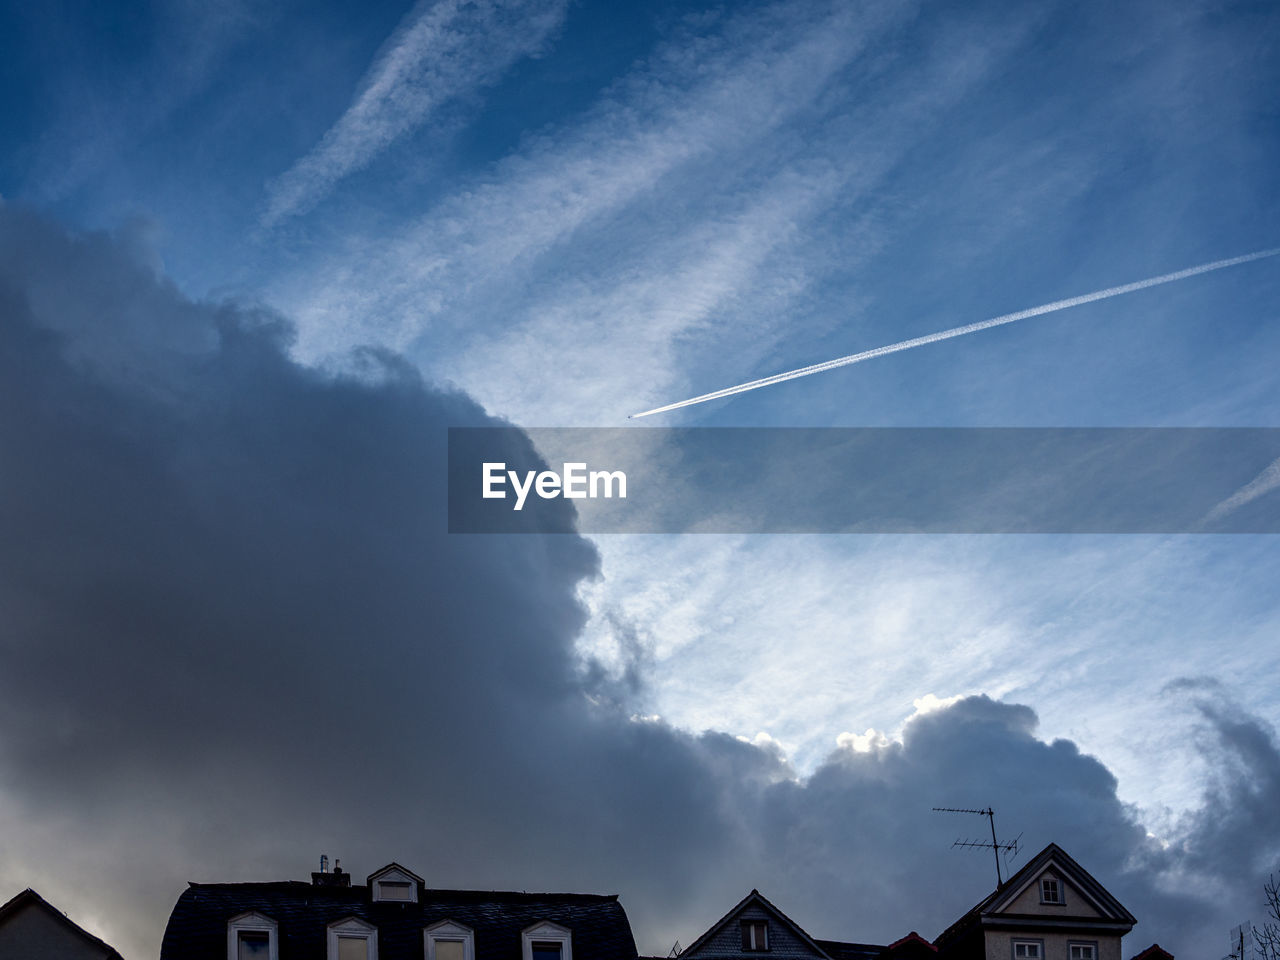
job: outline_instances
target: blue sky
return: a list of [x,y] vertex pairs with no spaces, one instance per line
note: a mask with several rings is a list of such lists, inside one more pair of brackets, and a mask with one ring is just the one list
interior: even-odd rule
[[[6,4],[0,10],[0,197],[74,237],[104,236],[158,288],[147,301],[274,313],[294,327],[288,357],[315,376],[362,377],[353,348],[392,350],[430,383],[465,393],[488,414],[525,426],[616,426],[637,411],[782,370],[1280,243],[1280,14],[1273,5],[1229,2],[608,4],[551,0],[439,3]],[[1188,848],[1222,781],[1204,731],[1233,709],[1274,738],[1280,653],[1279,544],[1271,537],[605,537],[596,537],[597,569],[576,568],[569,591],[585,613],[562,637],[584,673],[630,685],[626,709],[682,736],[711,732],[748,739],[803,784],[837,750],[892,751],[908,724],[973,695],[1035,709],[1040,743],[1068,740],[1115,775],[1118,802],[1167,849]],[[664,424],[914,426],[1272,426],[1280,424],[1280,260],[1264,260],[669,414]],[[133,307],[94,318],[89,280],[48,281],[32,268],[31,302],[95,364],[126,370],[153,350],[200,351],[201,337]],[[1209,950],[1250,907],[1222,902],[1224,924],[1184,943]],[[119,935],[146,944],[155,931],[142,920]],[[1017,823],[1067,847],[1053,824]],[[456,868],[457,882],[514,883]],[[45,853],[34,843],[16,859],[30,869]],[[566,882],[615,882],[607,873],[563,876]],[[92,897],[68,885],[65,896],[91,910]],[[644,929],[665,931],[654,900]],[[1191,859],[1164,875],[1209,870]]]

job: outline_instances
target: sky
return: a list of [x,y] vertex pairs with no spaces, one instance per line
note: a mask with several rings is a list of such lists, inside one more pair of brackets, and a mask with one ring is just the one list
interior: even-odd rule
[[[931,813],[931,806],[994,806],[1000,833],[1062,846],[1138,917],[1125,957],[1156,941],[1181,958],[1222,956],[1230,927],[1261,915],[1262,880],[1280,866],[1280,541],[1268,535],[450,535],[445,528],[446,426],[624,427],[630,414],[777,372],[1280,244],[1280,9],[1248,2],[667,2],[0,3],[0,900],[30,885],[132,959],[156,955],[165,920],[186,883],[304,878],[324,852],[360,877],[395,859],[439,886],[619,892],[643,953],[689,942],[754,886],[819,938],[887,942],[915,929],[932,938],[992,889],[990,860],[949,846],[984,826]],[[662,427],[1280,427],[1280,259],[1264,259],[654,417]]]

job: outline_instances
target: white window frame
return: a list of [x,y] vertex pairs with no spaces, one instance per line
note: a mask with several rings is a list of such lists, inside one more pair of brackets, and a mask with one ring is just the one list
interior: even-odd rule
[[278,960],[278,925],[275,920],[255,911],[251,911],[237,915],[227,922],[227,960],[239,960],[239,952],[238,948],[241,932],[266,932],[268,936],[268,952],[269,960]]
[[357,917],[351,916],[327,925],[327,960],[339,960],[339,938],[364,939],[366,946],[366,960],[378,960],[377,927]]
[[[1012,960],[1045,960],[1044,940],[1036,939],[1018,938],[1011,941],[1011,956]],[[1036,950],[1036,955],[1034,958],[1028,957],[1018,959],[1017,952],[1018,945],[1034,946]]]
[[1088,948],[1093,955],[1086,960],[1098,960],[1098,943],[1095,941],[1069,941],[1067,955],[1068,960],[1072,960],[1072,952],[1073,948]]
[[561,954],[561,960],[572,960],[572,935],[569,929],[550,922],[544,921],[525,929],[522,933],[522,960],[533,960],[532,953],[532,945],[535,941],[558,942],[562,945]]
[[[1065,892],[1062,880],[1056,877],[1040,877],[1040,898],[1042,904],[1057,905],[1065,905]],[[1049,899],[1046,895],[1046,883],[1053,883],[1056,899]]]
[[[420,879],[397,865],[390,865],[369,877],[371,898],[373,902],[418,903],[418,888]],[[383,883],[408,883],[408,898],[383,897],[382,892]]]
[[436,945],[437,941],[462,942],[464,946],[464,960],[474,960],[474,931],[470,928],[449,920],[445,920],[431,925],[424,929],[424,947],[426,960],[436,960]]

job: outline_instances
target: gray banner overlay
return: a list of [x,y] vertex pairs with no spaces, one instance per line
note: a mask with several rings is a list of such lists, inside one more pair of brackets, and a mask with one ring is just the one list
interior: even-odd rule
[[450,428],[448,521],[450,533],[1160,533],[1280,533],[1280,428],[521,428]]

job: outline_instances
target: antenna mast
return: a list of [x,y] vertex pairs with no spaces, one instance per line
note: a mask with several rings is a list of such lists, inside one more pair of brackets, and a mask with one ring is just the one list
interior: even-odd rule
[[933,812],[945,812],[981,815],[988,818],[991,834],[991,842],[957,839],[952,846],[974,849],[992,849],[995,860],[997,875],[997,887],[1003,884],[1003,880],[1000,862],[1001,851],[1008,857],[1011,853],[1015,858],[1018,853],[1021,834],[1011,842],[1003,843],[998,842],[994,822],[995,811],[990,807],[980,809],[962,808],[933,807]]

